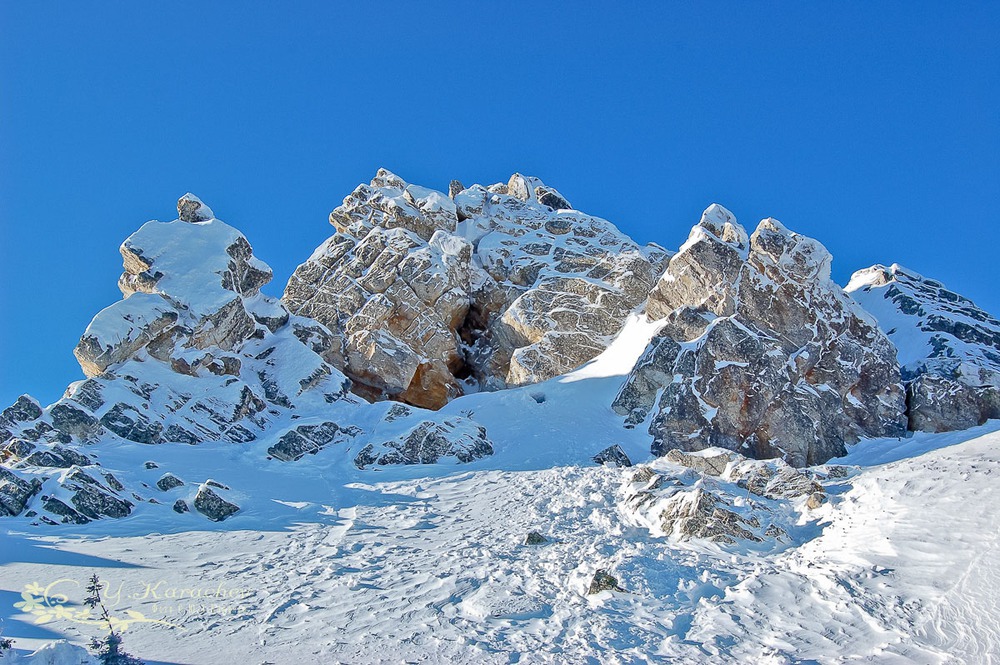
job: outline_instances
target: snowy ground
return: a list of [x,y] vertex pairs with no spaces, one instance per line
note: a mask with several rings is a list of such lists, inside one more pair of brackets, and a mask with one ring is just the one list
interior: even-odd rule
[[[104,453],[102,464],[125,467],[151,458],[165,467],[183,464],[191,477],[212,476],[239,488],[242,513],[218,525],[192,514],[162,517],[163,510],[77,527],[30,527],[26,521],[7,521],[0,544],[0,612],[3,634],[14,638],[21,654],[58,638],[84,643],[99,630],[72,618],[83,596],[80,586],[94,571],[110,584],[109,604],[115,617],[132,620],[125,631],[126,647],[151,663],[217,663],[520,662],[809,662],[990,663],[1000,655],[1000,505],[990,497],[1000,478],[1000,421],[966,432],[860,443],[841,463],[859,467],[848,479],[828,488],[832,498],[795,532],[796,540],[779,552],[655,537],[636,523],[620,502],[632,470],[593,466],[587,459],[605,445],[619,442],[634,460],[647,461],[649,440],[641,429],[625,431],[607,406],[650,328],[635,324],[605,356],[571,375],[528,388],[455,400],[446,410],[475,412],[497,446],[493,458],[462,466],[442,465],[359,472],[335,449],[292,463],[266,462],[252,446],[145,447]],[[627,592],[585,595],[596,569],[610,570]],[[524,536],[535,529],[551,540],[543,545],[524,546]],[[21,605],[23,591],[56,607]]]

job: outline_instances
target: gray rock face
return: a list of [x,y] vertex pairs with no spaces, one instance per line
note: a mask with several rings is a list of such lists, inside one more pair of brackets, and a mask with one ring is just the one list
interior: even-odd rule
[[184,485],[183,481],[172,474],[166,472],[156,483],[156,487],[165,492]]
[[452,457],[458,462],[469,462],[493,454],[493,448],[484,428],[465,418],[453,417],[440,422],[425,421],[396,438],[384,442],[377,446],[370,444],[364,447],[355,458],[355,465],[361,469],[373,465],[416,464],[433,464]]
[[[107,477],[103,483],[80,468],[76,468],[58,481],[61,493],[69,496],[69,503],[52,496],[42,496],[40,508],[54,516],[64,523],[86,524],[91,521],[106,517],[113,518],[122,518],[130,515],[134,504],[120,496],[113,485],[121,486],[116,479],[113,484]],[[36,480],[39,491],[43,485]],[[0,467],[0,475],[5,470]]]
[[327,421],[317,424],[308,424],[300,425],[283,435],[276,444],[268,448],[268,454],[283,461],[293,461],[301,458],[306,454],[314,454],[329,444],[347,442],[362,432],[355,426],[342,428],[335,423]]
[[540,381],[568,371],[599,354],[621,327],[627,314],[644,300],[667,254],[658,248],[641,249],[605,221],[573,211],[565,198],[536,179],[515,174],[506,186],[486,188],[477,185],[459,190],[453,181],[448,195],[413,185],[382,169],[370,185],[361,185],[330,215],[337,232],[294,272],[283,297],[291,312],[318,320],[333,332],[339,367],[356,382],[356,391],[370,399],[390,397],[428,408],[439,408],[474,385],[491,389]]
[[820,463],[845,452],[844,445],[865,436],[899,436],[905,429],[904,396],[893,346],[871,319],[829,279],[831,256],[817,241],[790,232],[774,219],[763,220],[750,238],[727,210],[714,204],[706,211],[649,296],[647,315],[663,319],[663,328],[653,338],[612,405],[631,427],[651,418],[648,431],[654,436],[653,453],[662,455],[671,449],[698,450],[713,446],[741,452],[757,458],[780,457],[797,466]]
[[86,441],[91,439],[100,432],[100,425],[97,419],[85,410],[68,401],[58,403],[51,408],[49,413],[53,427],[64,435]]
[[665,457],[669,461],[711,476],[722,476],[729,464],[738,459],[743,459],[740,455],[727,451],[720,451],[714,454],[688,454],[676,448],[668,451]]
[[117,495],[115,491],[101,483],[91,476],[78,469],[72,472],[63,484],[64,488],[73,491],[70,501],[78,513],[84,517],[91,520],[99,519],[103,517],[120,518],[128,516],[131,512],[133,504]]
[[220,522],[228,518],[240,510],[239,506],[226,500],[221,497],[210,487],[204,483],[199,489],[193,503],[195,510],[204,515],[213,521]]
[[907,393],[909,429],[936,432],[966,429],[1000,417],[1000,322],[967,299],[949,290],[939,282],[924,277],[897,264],[888,267],[877,265],[854,274],[847,290],[855,300],[875,317],[890,339],[896,344]]
[[909,427],[913,430],[935,432],[961,430],[983,424],[988,420],[1000,418],[1000,386],[995,385],[981,386],[971,386],[961,379],[930,374],[923,374],[907,382]]
[[730,544],[735,543],[737,539],[761,543],[761,539],[748,529],[758,525],[731,510],[732,504],[718,496],[699,488],[685,493],[677,493],[663,504],[660,517],[662,521],[661,527],[664,532],[678,536],[683,539],[700,538]]
[[0,412],[0,424],[7,426],[34,421],[38,419],[42,416],[42,408],[36,400],[28,395],[21,395],[14,404]]
[[597,594],[603,591],[615,591],[622,592],[626,591],[619,585],[617,578],[616,578],[603,569],[598,569],[595,573],[589,586],[587,593],[589,595]]
[[632,462],[619,445],[615,444],[606,448],[593,457],[594,462],[603,465],[610,465],[620,467],[632,467]]
[[0,466],[0,516],[16,516],[22,512],[30,499],[39,491],[41,484],[38,480],[29,481]]

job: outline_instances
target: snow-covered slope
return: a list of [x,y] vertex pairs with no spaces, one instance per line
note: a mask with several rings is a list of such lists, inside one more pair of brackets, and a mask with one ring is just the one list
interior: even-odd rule
[[[652,532],[631,508],[636,469],[575,465],[546,467],[509,449],[495,457],[496,467],[394,469],[338,486],[307,490],[305,482],[274,484],[269,474],[259,503],[273,502],[272,521],[234,519],[207,531],[136,519],[91,525],[89,534],[43,535],[17,528],[6,535],[0,552],[6,613],[4,629],[24,649],[61,636],[79,641],[98,632],[94,626],[54,617],[41,626],[34,623],[44,609],[13,608],[21,593],[62,580],[49,590],[79,602],[78,582],[95,570],[113,587],[116,617],[140,612],[125,632],[127,647],[152,661],[172,663],[267,662],[273,663],[472,662],[805,662],[990,663],[1000,646],[995,590],[1000,575],[996,503],[982,500],[1000,473],[1000,424],[961,434],[919,434],[906,441],[866,441],[835,466],[819,469],[829,501],[815,510],[786,504],[787,537],[762,544],[688,540]],[[699,484],[697,474],[662,458],[649,466],[653,472]],[[587,592],[598,569],[608,572],[623,591]],[[723,490],[733,503],[766,501],[736,488]],[[251,471],[240,459],[229,459],[229,477]],[[554,385],[584,391],[595,378]],[[547,539],[539,544],[524,544],[532,530]]]

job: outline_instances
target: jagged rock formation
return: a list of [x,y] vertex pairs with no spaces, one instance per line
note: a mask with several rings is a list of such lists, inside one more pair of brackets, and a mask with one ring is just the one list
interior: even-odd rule
[[271,269],[254,256],[245,236],[214,217],[210,209],[191,194],[178,201],[179,218],[172,222],[149,221],[120,246],[125,270],[118,283],[125,298],[98,313],[85,331],[75,353],[88,379],[71,385],[64,398],[41,413],[22,404],[21,412],[31,411],[39,422],[18,434],[29,441],[91,441],[110,435],[139,444],[190,443],[221,440],[242,443],[256,439],[275,417],[297,405],[326,404],[346,398],[348,380],[322,357],[329,333],[314,322],[289,315],[278,300],[261,295],[259,289],[271,279]]
[[[70,385],[64,397],[46,408],[26,395],[0,414],[0,515],[27,515],[37,523],[82,523],[155,509],[218,521],[250,515],[229,498],[247,496],[161,458],[140,468],[104,466],[108,452],[138,445],[233,444],[262,463],[285,464],[290,474],[317,453],[338,454],[343,474],[389,465],[467,463],[494,454],[494,446],[472,410],[432,412],[463,393],[537,382],[569,371],[603,351],[631,313],[642,309],[660,326],[612,404],[630,427],[646,422],[662,467],[639,467],[628,496],[638,520],[679,536],[767,543],[784,533],[769,502],[794,502],[797,510],[820,507],[827,499],[817,478],[790,467],[823,463],[860,437],[897,436],[910,428],[938,430],[966,427],[1000,415],[1000,323],[945,287],[897,267],[862,270],[851,283],[852,295],[876,313],[886,333],[829,278],[831,257],[821,245],[767,218],[750,237],[725,208],[711,206],[677,254],[637,245],[605,221],[573,210],[563,195],[535,179],[516,174],[505,184],[466,187],[453,181],[446,194],[408,184],[384,169],[330,214],[337,232],[298,268],[285,289],[286,304],[259,292],[272,276],[241,233],[222,222],[194,195],[182,196],[174,222],[148,222],[121,245],[124,271],[118,283],[125,298],[97,314],[74,352],[87,378]],[[628,456],[615,444],[593,457],[598,464],[629,466]],[[736,500],[726,484],[744,490],[749,506]],[[903,375],[887,334],[899,343]],[[745,457],[780,459],[760,464]]]
[[[95,315],[74,352],[87,378],[71,385],[62,399],[45,408],[26,395],[0,414],[0,511],[18,515],[38,496],[36,509],[45,513],[39,520],[81,523],[104,517],[124,517],[140,501],[157,502],[141,487],[126,488],[81,449],[92,444],[117,441],[133,444],[195,444],[206,441],[242,444],[275,438],[267,453],[278,460],[291,461],[330,445],[351,443],[365,431],[349,421],[365,403],[349,392],[350,382],[334,365],[340,354],[332,333],[317,322],[290,314],[279,301],[259,293],[272,276],[270,268],[254,256],[249,242],[239,231],[218,220],[206,205],[189,193],[178,201],[178,219],[170,222],[149,221],[121,245],[124,272],[118,283],[125,298]],[[416,447],[422,451],[412,460],[406,444],[394,456],[380,447],[378,464],[427,462],[450,456],[462,462],[493,452],[484,431],[475,428],[475,441],[466,441],[469,422],[458,417],[452,421],[425,423],[429,434]],[[212,490],[204,487],[191,500],[195,510],[217,521],[236,513]],[[167,493],[185,485],[176,475],[167,472],[155,484],[158,491]],[[188,503],[179,498],[174,507],[183,513]],[[308,416],[289,429],[286,421]],[[455,440],[443,445],[441,440],[454,433]],[[389,437],[399,428],[382,428]]]
[[657,247],[640,248],[606,221],[573,210],[565,198],[536,179],[515,174],[506,185],[464,187],[453,180],[448,195],[408,183],[382,169],[370,185],[360,185],[329,217],[337,232],[293,273],[283,296],[291,312],[318,320],[334,333],[331,360],[357,383],[357,392],[371,399],[388,397],[435,409],[469,390],[494,389],[540,381],[568,371],[599,354],[621,328],[626,314],[644,301],[668,254]]
[[749,238],[730,212],[715,204],[708,208],[649,296],[646,313],[664,324],[634,367],[613,406],[634,427],[653,414],[648,431],[654,436],[653,453],[662,455],[671,449],[698,450],[712,446],[741,451],[754,458],[780,457],[797,466],[821,463],[844,452],[844,444],[857,441],[861,436],[895,436],[905,431],[904,400],[894,348],[871,319],[830,280],[831,256],[820,243],[789,231],[774,219],[763,220]]
[[877,265],[855,273],[846,289],[857,302],[877,318],[880,326],[897,347],[902,376],[906,386],[910,429],[935,432],[964,429],[984,423],[987,419],[1000,418],[1000,322],[979,308],[971,301],[949,290],[941,283],[924,277],[897,264],[888,267]]

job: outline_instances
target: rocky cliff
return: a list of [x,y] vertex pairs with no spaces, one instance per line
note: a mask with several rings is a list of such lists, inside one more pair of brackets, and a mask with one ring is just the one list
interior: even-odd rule
[[1000,416],[1000,322],[967,299],[949,290],[941,283],[924,277],[897,264],[888,267],[877,265],[855,273],[846,289],[856,301],[877,318],[880,325],[897,347],[902,376],[906,385],[910,429],[934,432],[965,429]]
[[774,219],[764,219],[750,237],[726,208],[709,206],[650,294],[646,313],[664,324],[628,377],[613,406],[633,426],[648,420],[654,454],[664,454],[671,449],[698,450],[713,446],[738,451],[756,458],[781,457],[793,465],[817,464],[845,452],[845,445],[862,437],[897,436],[905,432],[904,399],[894,347],[871,319],[830,278],[831,256],[819,242],[789,231]]
[[619,331],[627,314],[644,302],[668,254],[658,247],[639,247],[607,221],[575,211],[563,196],[537,179],[515,173],[506,184],[465,187],[453,181],[449,195],[411,184],[382,169],[370,185],[360,185],[329,217],[337,232],[293,273],[283,298],[292,312],[324,323],[334,335],[333,363],[355,381],[358,393],[370,398],[391,398],[434,409],[469,391],[492,390],[541,381],[566,372],[599,354]]

